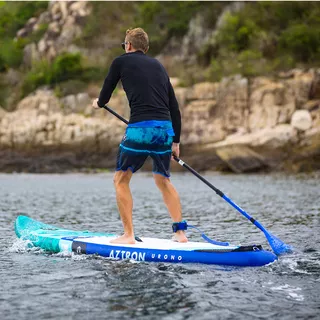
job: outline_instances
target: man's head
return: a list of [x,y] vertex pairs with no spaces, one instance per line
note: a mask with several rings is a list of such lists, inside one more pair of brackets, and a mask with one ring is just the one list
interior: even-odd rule
[[124,43],[123,42],[126,53],[131,52],[137,51],[139,50],[144,52],[145,53],[148,51],[149,47],[149,41],[147,33],[141,28],[135,28],[133,29],[128,29],[126,32],[125,42]]

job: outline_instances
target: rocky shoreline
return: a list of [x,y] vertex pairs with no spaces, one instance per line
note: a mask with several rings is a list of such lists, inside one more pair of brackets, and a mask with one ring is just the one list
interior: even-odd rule
[[[320,169],[320,70],[311,69],[307,71],[295,70],[279,75],[276,79],[263,77],[249,79],[239,76],[224,79],[218,83],[200,83],[188,88],[180,88],[178,79],[172,79],[182,114],[183,122],[181,141],[181,158],[198,170],[216,170],[238,172],[280,171],[297,172],[311,171]],[[62,172],[78,170],[94,170],[100,168],[113,169],[118,145],[126,126],[105,110],[92,110],[90,104],[93,97],[99,90],[91,90],[91,96],[86,92],[57,99],[54,92],[42,87],[21,101],[14,112],[0,111],[0,172]],[[125,95],[121,89],[111,99],[109,106],[128,119],[129,109]],[[173,170],[179,170],[179,166],[173,163]]]
[[[189,83],[184,79],[172,79],[183,118],[181,141],[181,158],[198,170],[213,170],[237,172],[265,172],[276,171],[299,172],[320,170],[320,68],[306,70],[296,69],[267,77],[246,78],[240,75],[224,78],[219,82],[207,82],[195,84],[191,87],[180,87],[178,83]],[[18,94],[15,89],[21,87],[21,71],[9,69],[4,76],[7,86],[11,89],[5,106],[10,112],[0,108],[0,172],[53,172],[88,171],[114,168],[117,149],[126,126],[105,110],[92,110],[90,101],[98,96],[100,89],[92,82],[85,82],[82,88],[75,84],[73,90],[59,93],[42,86],[26,97],[15,108]],[[79,53],[98,66],[107,66],[110,62],[108,52],[118,44],[118,38],[103,33],[97,42],[101,45],[89,49],[81,46],[77,40],[82,34],[87,20],[93,9],[89,1],[52,1],[45,12],[29,19],[22,29],[17,32],[16,39],[32,38],[42,27],[44,32],[39,39],[31,42],[25,46],[23,54],[23,68],[31,68],[33,64],[42,59],[51,62],[62,53]],[[233,3],[222,12],[216,26],[209,30],[204,26],[201,16],[196,17],[190,22],[189,31],[182,40],[183,46],[178,45],[179,50],[174,50],[173,42],[157,57],[168,67],[182,59],[184,63],[194,64],[195,54],[217,30],[228,12],[240,10],[243,3]],[[124,92],[119,87],[108,105],[126,118],[129,118],[129,108]],[[184,170],[178,165],[173,162],[173,170]]]

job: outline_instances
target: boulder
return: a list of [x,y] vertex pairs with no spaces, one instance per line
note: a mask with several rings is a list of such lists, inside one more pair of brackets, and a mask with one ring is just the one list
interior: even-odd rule
[[29,95],[19,102],[18,107],[17,105],[17,110],[26,110],[35,111],[39,114],[48,114],[53,112],[57,112],[61,110],[59,99],[57,98],[51,90],[42,89],[38,89],[37,91]]
[[295,110],[295,99],[293,95],[293,91],[289,88],[286,87],[284,83],[274,82],[268,79],[258,78],[253,80],[249,102],[250,107],[250,112],[248,120],[248,124],[250,132],[255,132],[265,128],[272,128],[279,124],[285,123],[289,123],[292,115]]
[[258,171],[267,167],[266,162],[262,156],[256,152],[253,151],[250,147],[243,145],[236,145],[228,147],[221,147],[216,150],[216,154],[220,157],[222,161],[224,161],[233,172],[240,173],[247,172]]
[[311,128],[312,124],[312,118],[310,112],[306,110],[298,110],[292,115],[291,122],[291,126],[299,130],[304,131],[305,131]]
[[79,93],[75,95],[69,95],[64,97],[60,99],[61,105],[63,106],[65,114],[74,113],[72,112],[79,113],[83,113],[91,102],[91,100],[88,94],[89,93]]
[[301,71],[303,70],[295,69],[297,70],[293,70],[293,78],[285,81],[286,86],[290,89],[290,92],[292,90],[296,105],[296,109],[300,109],[311,97],[310,96],[311,91],[314,85],[314,83],[316,76],[315,71],[311,70],[307,72]]
[[239,75],[235,75],[237,76],[222,79],[220,83],[218,88],[216,100],[217,106],[213,115],[211,116],[220,118],[223,124],[224,130],[229,134],[234,133],[238,127],[249,127],[247,122],[249,111],[249,103],[248,94],[249,86],[248,79],[243,77]]

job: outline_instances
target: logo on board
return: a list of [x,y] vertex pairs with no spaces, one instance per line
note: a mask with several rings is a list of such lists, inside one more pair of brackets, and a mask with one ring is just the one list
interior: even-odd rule
[[[131,259],[137,261],[145,261],[146,253],[144,252],[139,252],[135,251],[131,252],[132,251],[118,250],[111,250],[109,256],[109,258],[120,259]],[[161,254],[151,253],[151,260],[174,261],[182,261],[182,256],[180,255],[166,254]]]

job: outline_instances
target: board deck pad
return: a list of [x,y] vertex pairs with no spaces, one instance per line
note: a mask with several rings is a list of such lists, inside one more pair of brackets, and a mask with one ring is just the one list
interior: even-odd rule
[[139,261],[147,261],[181,263],[197,263],[240,266],[262,266],[273,262],[278,259],[272,252],[263,250],[260,245],[252,245],[246,246],[234,245],[222,246],[204,242],[195,242],[179,243],[172,240],[142,237],[134,244],[114,244],[109,242],[118,236],[114,234],[108,233],[98,233],[86,231],[76,231],[63,229],[43,223],[22,215],[17,217],[15,224],[15,231],[18,237],[25,240],[29,240],[35,246],[51,252],[74,252],[80,254],[96,254],[113,259],[129,259]]

